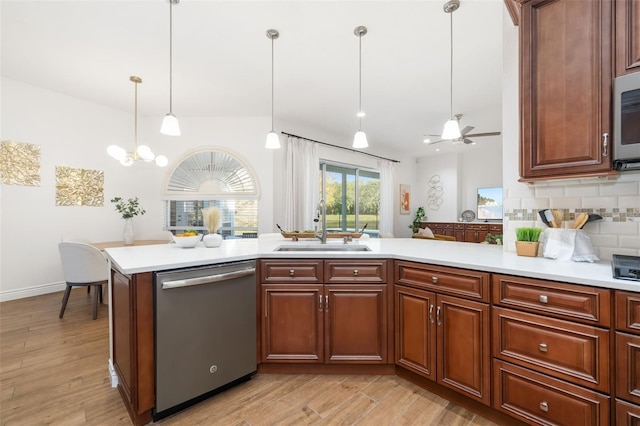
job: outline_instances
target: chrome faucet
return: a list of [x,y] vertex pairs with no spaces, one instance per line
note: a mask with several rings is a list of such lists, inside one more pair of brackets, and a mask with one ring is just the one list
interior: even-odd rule
[[[316,222],[314,236],[320,240],[322,244],[326,244],[327,239],[326,220],[326,207],[324,199],[320,199],[317,206],[316,213],[316,217],[314,220],[315,224]],[[318,233],[318,223],[320,220],[322,216],[321,223],[322,228],[320,233]]]

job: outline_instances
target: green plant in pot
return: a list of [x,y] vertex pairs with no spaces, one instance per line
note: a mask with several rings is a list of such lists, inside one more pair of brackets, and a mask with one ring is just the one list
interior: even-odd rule
[[407,227],[411,228],[414,234],[417,233],[420,228],[421,228],[420,225],[423,220],[426,216],[426,215],[425,211],[423,207],[419,207],[416,211],[416,215],[411,225]]
[[530,228],[525,227],[521,228],[516,228],[516,251],[519,256],[528,256],[533,257],[537,256],[539,243],[539,238],[542,230],[539,228]]

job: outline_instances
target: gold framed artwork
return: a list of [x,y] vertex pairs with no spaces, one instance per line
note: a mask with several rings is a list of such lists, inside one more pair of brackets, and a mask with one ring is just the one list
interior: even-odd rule
[[104,203],[104,195],[103,191],[104,181],[104,172],[99,170],[81,169],[60,166],[56,166],[56,206],[96,206],[101,207]]
[[410,186],[402,184],[400,186],[400,214],[410,214],[410,197],[411,199],[410,190]]
[[32,144],[12,141],[8,140],[2,140],[0,144],[0,174],[2,183],[12,185],[40,186],[40,146]]

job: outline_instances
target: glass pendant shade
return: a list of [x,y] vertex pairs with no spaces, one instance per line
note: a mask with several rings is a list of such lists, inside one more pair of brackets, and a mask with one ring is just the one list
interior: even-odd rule
[[457,120],[451,119],[445,123],[442,135],[442,139],[452,140],[453,139],[457,139],[461,137],[461,133],[459,128],[459,124]]
[[165,115],[163,120],[160,132],[163,134],[171,136],[180,136],[181,134],[178,119],[173,113],[169,113]]
[[136,150],[139,157],[140,157],[145,161],[153,161],[155,157],[155,156],[151,150],[147,145],[139,145]]
[[127,155],[127,153],[125,149],[120,147],[116,145],[109,145],[107,148],[107,153],[113,158],[117,160],[121,160],[125,158]]
[[157,166],[162,167],[166,167],[168,164],[168,159],[167,157],[163,155],[158,155],[160,156],[155,157],[155,162]]
[[355,148],[364,148],[368,147],[368,143],[366,133],[361,130],[360,130],[355,133],[352,147]]
[[267,135],[266,139],[265,148],[270,149],[278,149],[281,147],[279,137],[277,133],[272,130]]

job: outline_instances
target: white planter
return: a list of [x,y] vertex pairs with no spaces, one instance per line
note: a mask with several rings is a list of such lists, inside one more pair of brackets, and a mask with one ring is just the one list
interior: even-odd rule
[[123,237],[123,241],[125,245],[133,245],[134,243],[134,234],[132,218],[127,218],[126,220],[125,218],[125,223]]
[[206,247],[211,248],[218,247],[222,244],[223,238],[220,234],[214,233],[215,234],[210,234],[204,235],[202,240],[205,246]]

